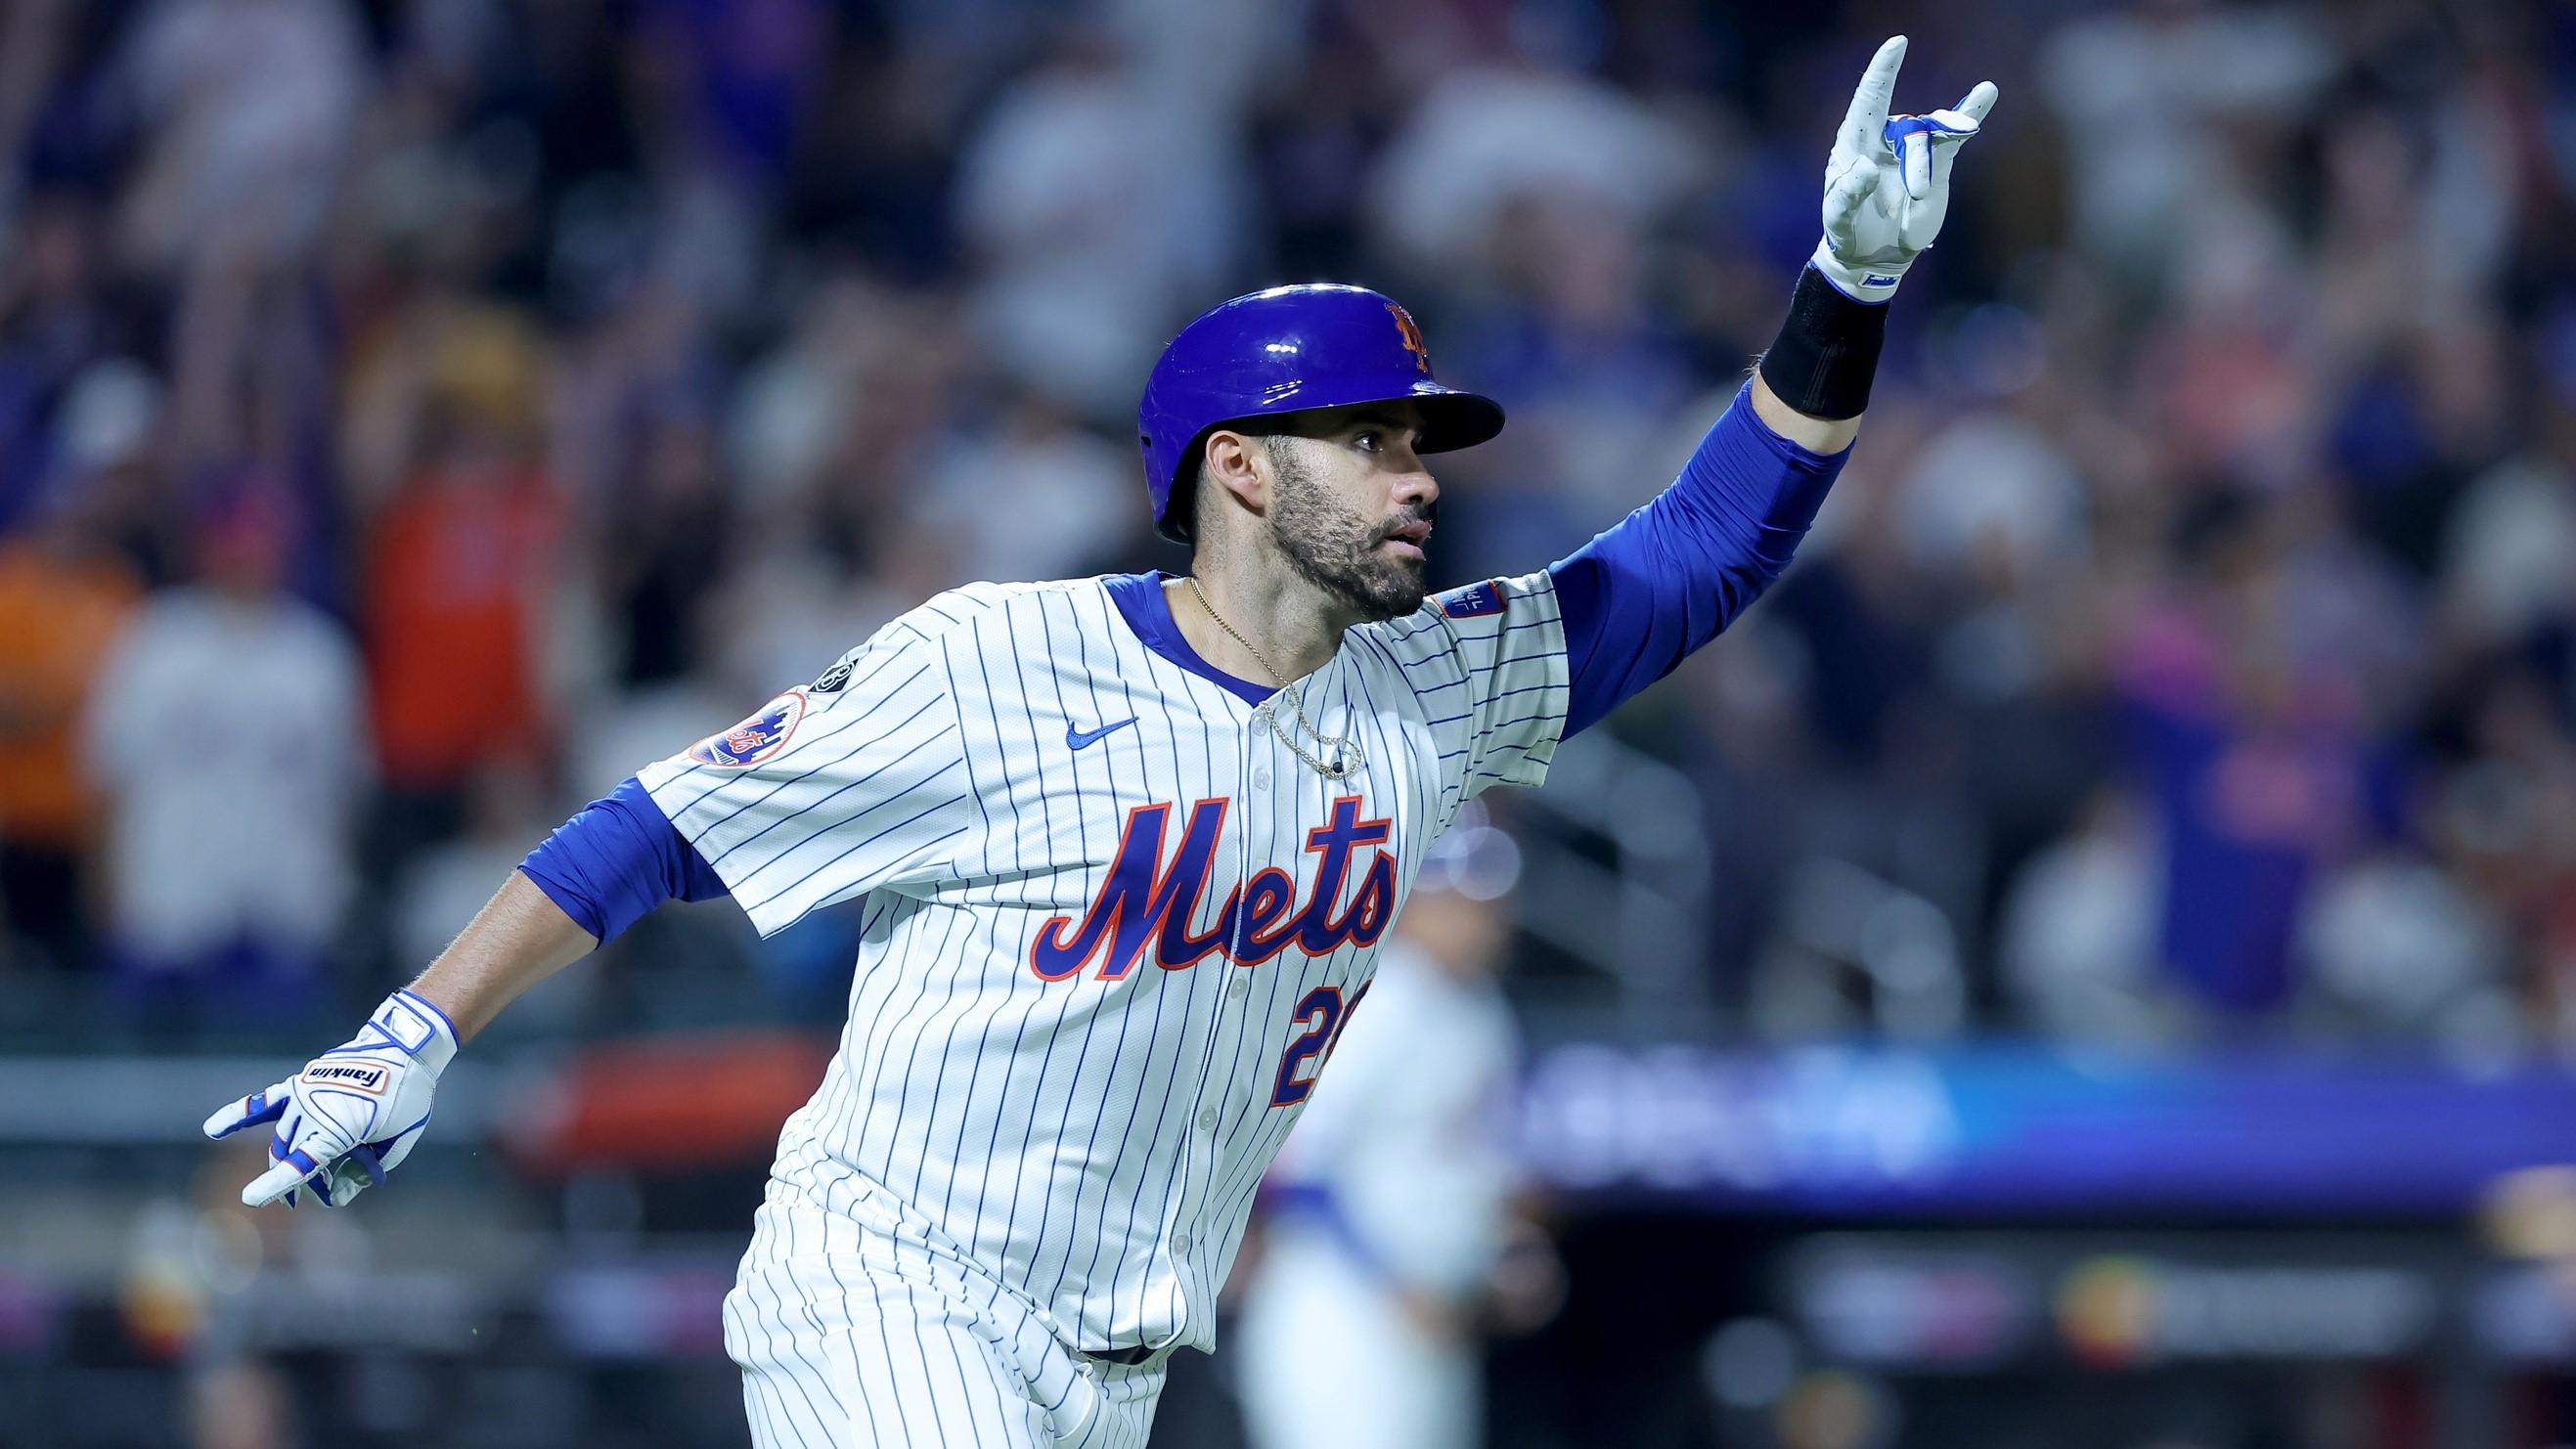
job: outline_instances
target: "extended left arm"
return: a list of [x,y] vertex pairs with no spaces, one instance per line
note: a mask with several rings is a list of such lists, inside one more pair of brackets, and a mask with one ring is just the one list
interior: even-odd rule
[[1829,158],[1822,215],[1824,238],[1800,279],[1780,336],[1669,489],[1551,569],[1559,594],[1572,678],[1567,735],[1596,722],[1715,636],[1784,571],[1845,460],[1865,409],[1883,338],[1885,306],[1907,266],[1932,242],[1946,214],[1951,163],[1957,147],[1976,132],[1997,96],[1992,83],[1980,83],[1954,107],[1919,116],[1889,116],[1889,104],[1907,43],[1901,36],[1884,43],[1864,74]]

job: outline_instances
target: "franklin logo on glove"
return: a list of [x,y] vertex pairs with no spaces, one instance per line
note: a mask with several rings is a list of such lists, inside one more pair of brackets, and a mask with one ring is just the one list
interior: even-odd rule
[[388,1070],[382,1066],[335,1064],[310,1066],[299,1076],[302,1082],[312,1085],[328,1085],[359,1090],[378,1095],[382,1094],[389,1076]]

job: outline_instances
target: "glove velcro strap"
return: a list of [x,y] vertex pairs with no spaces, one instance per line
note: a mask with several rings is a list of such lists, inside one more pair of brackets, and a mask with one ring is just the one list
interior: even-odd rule
[[1884,340],[1887,308],[1856,301],[1835,288],[1812,267],[1802,269],[1783,328],[1757,365],[1765,382],[1790,408],[1820,419],[1847,419],[1865,412]]
[[459,1048],[454,1026],[438,1007],[410,990],[397,990],[384,1001],[370,1018],[369,1025],[433,1073],[441,1072]]

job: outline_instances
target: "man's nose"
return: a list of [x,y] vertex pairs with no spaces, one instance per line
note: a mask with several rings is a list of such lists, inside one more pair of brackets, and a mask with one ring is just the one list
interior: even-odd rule
[[1418,464],[1413,470],[1399,477],[1394,490],[1394,500],[1398,505],[1419,513],[1428,513],[1434,505],[1440,493],[1439,485],[1428,469]]

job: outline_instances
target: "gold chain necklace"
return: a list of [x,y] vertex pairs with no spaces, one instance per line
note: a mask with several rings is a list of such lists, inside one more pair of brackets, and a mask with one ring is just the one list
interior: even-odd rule
[[1270,701],[1256,707],[1256,715],[1265,719],[1275,736],[1306,764],[1328,779],[1345,780],[1364,766],[1365,756],[1355,739],[1327,736],[1307,715],[1299,685],[1286,681],[1265,654],[1213,608],[1195,575],[1185,578],[1198,602],[1221,629],[1253,656],[1269,675],[1274,686],[1289,698],[1301,727],[1334,751],[1330,763],[1308,752],[1282,723]]

